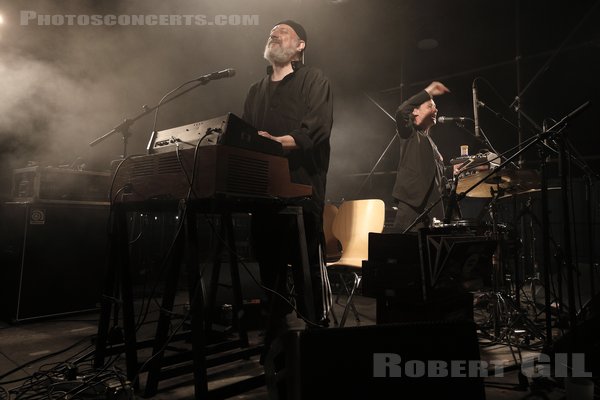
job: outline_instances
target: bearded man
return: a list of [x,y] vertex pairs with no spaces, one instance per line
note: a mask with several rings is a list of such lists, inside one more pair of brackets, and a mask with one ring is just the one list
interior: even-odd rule
[[[328,79],[318,69],[306,66],[302,62],[307,41],[306,30],[295,21],[287,20],[276,24],[270,31],[264,51],[264,57],[269,63],[266,76],[250,88],[245,101],[243,118],[258,129],[260,135],[281,143],[288,161],[292,182],[312,185],[312,197],[297,202],[302,206],[313,290],[316,320],[311,323],[327,327],[330,303],[330,291],[323,254],[324,242],[322,218],[325,197],[326,181],[330,155],[330,135],[333,121],[332,95]],[[299,244],[295,227],[287,218],[267,213],[261,214],[254,213],[252,223],[253,249],[259,265],[263,285],[278,292],[282,296],[289,299],[291,295],[288,289],[288,264],[291,264],[294,281],[294,292],[300,315],[306,315],[308,311],[303,301],[303,292],[301,264],[297,256]],[[265,342],[267,348],[275,336],[287,328],[286,317],[292,310],[291,306],[279,296],[268,293],[269,313]]]

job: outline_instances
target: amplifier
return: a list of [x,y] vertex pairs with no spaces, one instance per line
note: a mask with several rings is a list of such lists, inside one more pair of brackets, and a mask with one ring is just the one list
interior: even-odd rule
[[96,309],[101,297],[104,272],[106,268],[108,205],[84,204],[62,204],[55,202],[33,203],[11,203],[0,203],[0,221],[4,229],[0,230],[0,318],[8,321],[15,322],[85,311]]
[[13,170],[12,195],[13,200],[20,202],[51,201],[60,203],[107,204],[111,178],[111,174],[107,172],[80,171],[69,169],[50,167],[33,166]]

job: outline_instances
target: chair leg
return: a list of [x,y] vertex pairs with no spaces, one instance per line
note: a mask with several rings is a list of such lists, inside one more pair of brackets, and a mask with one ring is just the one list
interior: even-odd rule
[[287,272],[286,281],[286,285],[289,295],[288,299],[294,308],[297,308],[297,295],[295,291],[295,281],[294,283],[292,272],[291,265],[288,265]]
[[[341,283],[342,288],[343,286],[343,293],[340,292],[342,291],[338,291],[336,295],[335,302],[336,304],[341,305],[340,300],[340,294],[345,294],[347,298],[347,296],[349,296],[350,291],[347,284],[346,285],[345,275],[347,275],[343,272],[340,272],[337,274]],[[345,305],[347,303],[344,303],[344,307]]]
[[[338,325],[338,319],[332,306],[330,312],[332,318],[335,326],[344,327],[347,317],[349,311],[352,310],[357,324],[360,324],[360,316],[353,302],[353,296],[361,281],[361,277],[355,273],[350,273],[353,279],[352,285],[347,284],[345,277],[348,276],[348,272],[338,272],[337,274],[341,282],[341,286],[346,296],[346,300],[344,304],[344,309],[342,317]],[[339,290],[333,303],[340,305],[340,292]]]
[[334,309],[333,304],[330,309],[330,313],[333,320],[334,326],[338,327],[338,322]]
[[353,288],[351,292],[344,283],[347,296],[348,294],[347,301],[347,305],[349,305],[354,315],[356,323],[360,325],[360,317],[358,312],[353,302],[353,297],[351,297],[360,284],[361,280],[361,276],[357,276],[357,274],[353,274],[354,280]]
[[[330,310],[330,313],[333,320],[334,326],[338,327],[338,320],[334,310],[334,304],[340,304],[339,299],[340,295],[338,290],[335,296],[335,300],[332,303]],[[345,286],[344,282],[343,281],[343,275],[339,272],[337,275],[344,285]]]
[[356,310],[353,305],[353,298],[354,294],[360,283],[361,279],[356,273],[353,273],[354,279],[354,283],[351,290],[345,306],[344,311],[340,323],[340,327],[344,326],[347,318],[348,312],[352,307],[355,314],[355,317],[359,320]]
[[352,301],[352,303],[350,303],[350,307],[352,312],[353,312],[355,319],[356,323],[359,325],[361,321],[360,320],[360,315],[357,310],[355,306]]

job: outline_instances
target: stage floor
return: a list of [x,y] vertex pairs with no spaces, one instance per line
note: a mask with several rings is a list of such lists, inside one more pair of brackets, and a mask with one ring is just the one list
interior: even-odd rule
[[[0,322],[0,386],[10,391],[31,380],[35,373],[42,372],[46,374],[58,365],[67,361],[72,362],[93,350],[93,339],[96,333],[99,313],[94,312],[15,324]],[[565,391],[560,380],[547,379],[525,380],[529,385],[525,387],[519,384],[518,371],[507,368],[503,377],[489,377],[484,380],[487,400],[514,399],[559,399],[565,397]],[[257,356],[253,356],[248,359],[234,362],[209,369],[209,390],[249,377],[259,375],[264,371]],[[156,399],[192,399],[194,395],[193,378],[191,374],[184,374],[160,382],[158,394],[148,398]],[[502,360],[504,366],[510,367],[520,355],[512,352],[510,347],[505,345],[492,345],[480,335],[479,345],[482,360]],[[375,300],[357,295],[355,302],[360,318],[360,325],[375,325]],[[265,385],[233,397],[235,399],[268,399],[268,392]],[[146,335],[151,337],[155,324],[150,320],[156,320],[158,312],[151,309],[146,322],[138,332],[138,339]],[[90,362],[81,362],[78,367],[77,374],[90,377],[93,373]],[[253,329],[249,334],[251,344],[259,344],[262,340],[262,331]],[[124,368],[124,357],[120,356],[103,372],[107,374],[115,368]],[[539,352],[527,350],[521,350],[521,359],[534,358]],[[74,390],[76,383],[53,388],[55,395],[61,390]],[[357,324],[351,312],[346,326],[353,326]],[[140,361],[149,356],[150,349],[139,353]],[[334,304],[334,309],[339,317],[343,308],[338,304]],[[139,380],[143,389],[146,381],[145,374],[141,374]],[[106,381],[115,384],[114,376],[107,375]],[[35,390],[43,392],[43,385],[38,385],[31,393],[35,394]],[[460,394],[454,394],[451,398],[460,398]],[[176,343],[171,350],[178,351]],[[73,381],[78,382],[81,378],[77,376]],[[36,379],[40,380],[40,374],[36,374]],[[3,396],[0,390],[0,398],[8,398]],[[476,319],[482,317],[476,313]],[[135,304],[139,308],[141,304]]]

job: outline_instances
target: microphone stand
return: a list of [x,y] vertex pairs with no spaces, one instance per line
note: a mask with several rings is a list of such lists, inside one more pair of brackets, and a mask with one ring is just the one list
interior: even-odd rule
[[[570,175],[570,164],[568,161],[572,160],[572,155],[567,153],[567,147],[568,141],[564,134],[556,136],[559,149],[559,175],[561,179],[562,208],[564,244],[564,257],[563,264],[567,271],[567,297],[569,304],[568,312],[569,318],[569,324],[571,332],[571,344],[572,346],[577,338],[577,321],[576,306],[574,288],[574,267],[572,261],[571,234],[570,206],[569,195],[567,192],[568,179]],[[565,120],[569,119],[585,107],[589,105],[589,100],[554,125],[550,130],[551,132],[554,127],[562,125]]]
[[[207,84],[211,79],[207,79],[197,78],[196,80],[200,79],[197,84],[171,97],[167,100],[152,107],[145,105],[142,106],[143,111],[134,117],[132,118],[126,118],[119,124],[106,133],[89,143],[91,147],[95,146],[114,134],[119,133],[122,135],[123,141],[123,152],[122,157],[123,159],[127,157],[127,149],[129,137],[132,135],[129,129],[136,121],[157,109],[161,105],[166,104],[188,92],[193,90],[198,87]],[[194,80],[187,82],[193,82]]]
[[[541,189],[542,195],[542,234],[545,293],[545,320],[544,351],[550,349],[552,340],[552,329],[551,320],[552,314],[550,292],[550,249],[549,216],[547,194],[547,178],[546,157],[545,150],[549,147],[541,144],[539,148],[542,153]],[[565,247],[563,261],[568,270],[569,323],[572,331],[571,340],[576,340],[576,324],[575,305],[573,285],[573,271],[571,267],[570,228],[568,197],[566,190],[566,180],[568,175],[565,146],[558,150],[561,157],[561,169],[563,204],[563,224],[565,239]],[[496,174],[515,159],[534,145],[542,143],[552,135],[557,136],[563,128],[565,124],[582,110],[589,105],[589,100],[568,114],[550,128],[545,129],[510,157],[464,192],[457,194],[457,201],[461,200],[470,192],[493,175]],[[566,139],[562,136],[558,143],[564,144]],[[563,127],[559,130],[555,131],[557,127]]]
[[[540,164],[541,170],[541,194],[542,216],[542,263],[544,270],[543,272],[544,292],[545,332],[544,353],[548,353],[551,347],[552,339],[552,320],[551,297],[550,289],[551,285],[550,272],[550,230],[549,213],[548,198],[548,180],[547,155],[545,146],[540,146],[539,150],[541,160]],[[547,134],[548,131],[544,125],[543,134]]]
[[[396,132],[382,153],[379,158],[361,184],[356,192],[355,197],[358,197],[362,191],[362,190],[366,184],[371,178],[377,167],[389,149],[396,139],[397,135]],[[395,123],[396,123],[396,119],[390,114],[380,105],[372,98],[366,93],[364,93],[367,98]]]
[[[518,126],[514,124],[503,115],[490,107],[486,103],[479,101],[479,104],[494,114],[494,116],[516,129],[518,129]],[[520,114],[538,131],[542,131],[545,130],[541,127],[523,111],[521,109]],[[558,151],[544,142],[540,143],[548,150],[552,152],[556,155],[558,155]],[[490,146],[492,144],[488,141],[486,136],[486,140]],[[521,168],[521,166],[514,165],[518,168]],[[485,134],[482,135],[485,136]]]
[[590,285],[590,299],[594,298],[595,292],[595,287],[594,280],[595,282],[594,266],[596,265],[595,260],[594,240],[593,213],[593,204],[598,204],[593,202],[593,183],[591,177],[588,175],[586,175],[586,188],[587,214],[588,235],[589,257],[589,261],[590,269],[589,273]]
[[589,254],[590,274],[590,302],[596,292],[595,287],[595,272],[594,274],[595,256],[594,241],[595,232],[593,227],[594,223],[593,208],[596,203],[593,198],[593,187],[594,181],[600,181],[600,175],[593,171],[574,147],[570,141],[566,140],[566,143],[569,147],[569,154],[571,158],[585,175],[585,198],[587,202],[587,207],[586,211],[587,217]]
[[491,171],[465,191],[458,194],[457,197],[458,201],[462,200],[470,192],[493,175],[497,174],[501,170],[508,164],[512,162],[513,160],[535,144],[541,143],[544,140],[548,139],[549,134],[556,128],[564,124],[582,110],[589,105],[590,101],[587,101],[564,117],[545,132],[541,132],[534,140],[532,140],[523,147],[522,147],[514,154],[498,165],[498,167]]
[[557,138],[559,149],[559,173],[562,191],[561,192],[563,236],[564,240],[563,247],[564,254],[563,265],[567,273],[567,299],[569,304],[568,308],[569,324],[571,332],[572,345],[577,335],[577,324],[576,307],[574,289],[574,280],[573,271],[574,267],[572,262],[571,224],[569,202],[569,194],[567,193],[568,181],[570,173],[570,165],[567,161],[566,142],[563,135],[559,135]]

